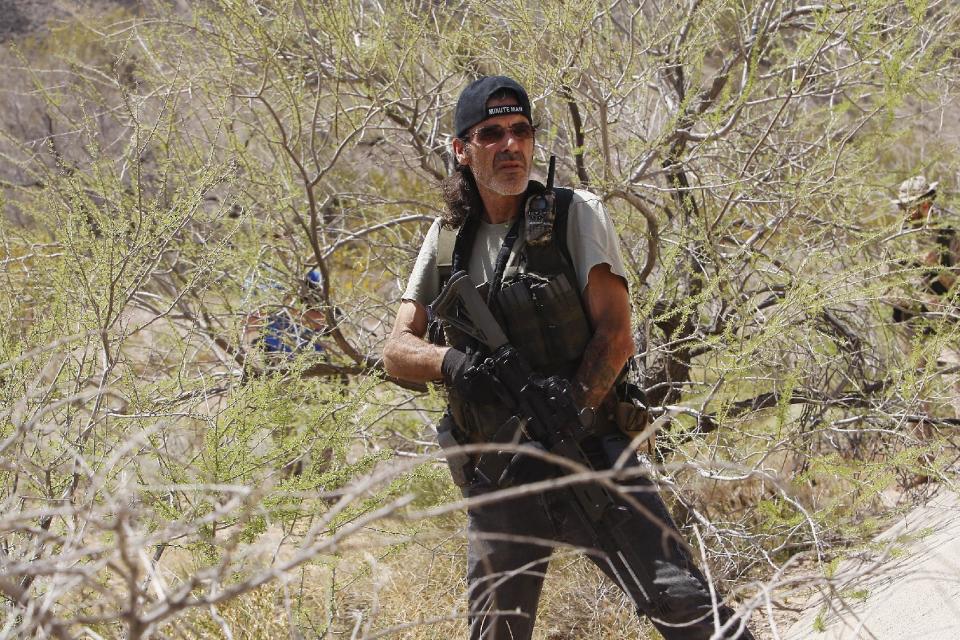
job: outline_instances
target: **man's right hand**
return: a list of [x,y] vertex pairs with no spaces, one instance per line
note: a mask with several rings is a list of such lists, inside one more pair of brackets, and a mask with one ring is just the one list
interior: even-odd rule
[[480,404],[496,402],[498,398],[495,387],[495,381],[490,375],[478,367],[487,359],[483,352],[469,348],[462,350],[450,347],[444,356],[441,367],[443,383],[449,389],[453,390],[466,400]]

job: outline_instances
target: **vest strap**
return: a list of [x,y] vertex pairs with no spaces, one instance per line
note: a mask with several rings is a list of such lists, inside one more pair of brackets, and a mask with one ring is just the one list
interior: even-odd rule
[[439,231],[436,257],[436,261],[441,287],[447,282],[452,274],[454,247],[455,248],[457,236],[457,230],[441,225]]

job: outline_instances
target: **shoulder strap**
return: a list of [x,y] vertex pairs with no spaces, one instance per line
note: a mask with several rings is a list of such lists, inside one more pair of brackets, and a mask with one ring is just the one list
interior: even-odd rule
[[455,229],[441,225],[438,237],[436,259],[440,288],[442,289],[453,273],[467,268],[473,243],[479,224],[475,216],[469,216],[460,227]]
[[523,216],[519,215],[514,221],[504,239],[501,247],[496,258],[493,277],[490,283],[487,296],[487,304],[491,305],[495,296],[498,294],[502,285],[504,271],[512,249],[519,235],[523,220]]
[[453,259],[455,246],[457,237],[457,230],[441,225],[439,231],[437,244],[436,263],[439,274],[439,280],[442,287],[452,274]]
[[555,243],[563,254],[568,264],[572,264],[572,259],[567,241],[567,226],[569,209],[573,199],[574,193],[573,189],[565,188],[554,188],[556,207],[553,238]]

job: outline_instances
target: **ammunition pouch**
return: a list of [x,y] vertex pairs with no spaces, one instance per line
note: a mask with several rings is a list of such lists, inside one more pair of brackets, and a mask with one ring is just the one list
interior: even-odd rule
[[569,376],[579,363],[591,335],[591,330],[578,293],[564,272],[548,277],[530,273],[523,273],[504,285],[496,299],[498,309],[504,320],[503,325],[511,342],[537,371],[553,374],[558,373]]

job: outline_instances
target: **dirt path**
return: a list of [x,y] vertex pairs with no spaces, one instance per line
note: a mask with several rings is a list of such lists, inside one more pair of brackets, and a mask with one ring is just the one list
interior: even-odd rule
[[955,640],[960,637],[960,495],[943,486],[929,502],[912,510],[892,527],[877,537],[871,548],[841,562],[834,574],[830,587],[825,586],[803,606],[804,612],[783,637],[787,640],[840,640],[865,639],[888,640]]

